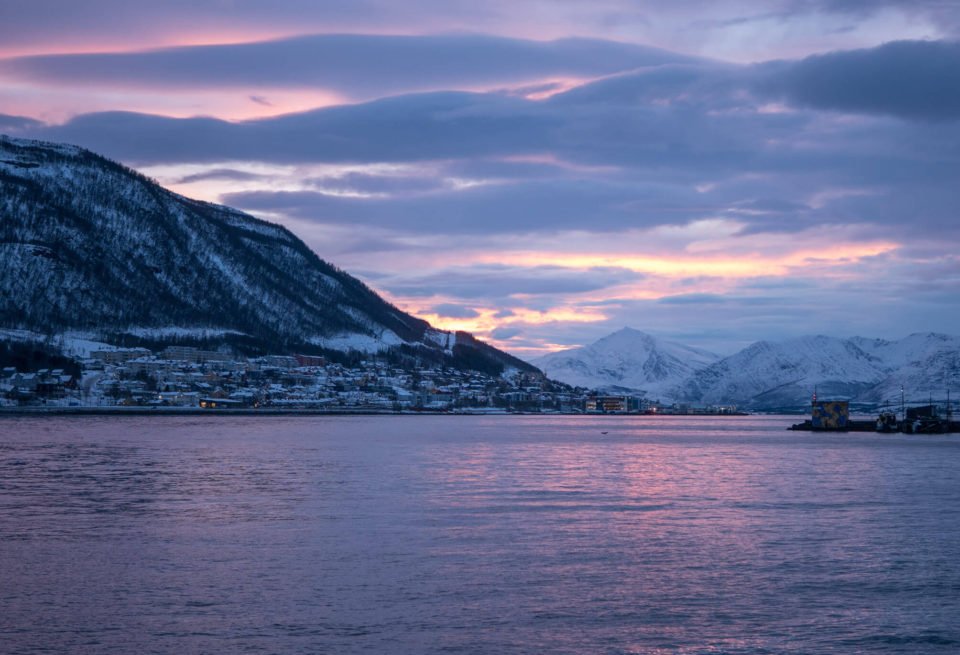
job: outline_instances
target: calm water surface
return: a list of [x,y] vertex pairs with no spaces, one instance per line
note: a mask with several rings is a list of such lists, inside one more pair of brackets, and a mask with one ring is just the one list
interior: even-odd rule
[[440,417],[124,418],[0,419],[0,653],[33,653],[952,653],[960,652],[960,436],[819,435],[785,432],[791,417]]

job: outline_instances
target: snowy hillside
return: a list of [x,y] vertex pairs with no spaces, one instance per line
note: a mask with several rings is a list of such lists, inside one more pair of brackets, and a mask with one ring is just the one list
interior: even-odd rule
[[696,371],[718,360],[719,356],[705,351],[658,339],[638,330],[625,328],[587,346],[549,354],[532,362],[549,377],[572,385],[610,390],[621,389],[644,393],[650,397],[656,397],[679,384]]
[[480,348],[470,335],[441,332],[384,301],[360,281],[324,261],[287,229],[226,207],[191,200],[166,190],[134,171],[78,147],[0,137],[0,328],[35,330],[50,334],[72,330],[93,334],[124,334],[169,339],[211,334],[280,351],[306,344],[337,350],[412,347],[455,359],[464,347],[501,366],[524,369],[529,366],[493,348]]

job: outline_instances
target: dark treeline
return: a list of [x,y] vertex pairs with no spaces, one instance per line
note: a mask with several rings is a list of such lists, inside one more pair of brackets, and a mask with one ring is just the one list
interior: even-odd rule
[[65,373],[79,377],[81,373],[81,366],[76,360],[65,355],[51,345],[39,342],[10,342],[2,341],[0,345],[0,368],[13,367],[22,373],[33,372],[44,369],[63,369]]

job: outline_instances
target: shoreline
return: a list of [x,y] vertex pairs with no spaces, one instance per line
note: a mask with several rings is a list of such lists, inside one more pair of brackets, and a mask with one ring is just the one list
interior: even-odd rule
[[362,415],[421,416],[425,415],[440,416],[582,416],[597,417],[601,416],[700,417],[733,417],[754,416],[746,413],[730,414],[630,414],[566,412],[481,411],[421,411],[382,409],[308,409],[260,408],[212,409],[187,407],[28,407],[0,408],[0,417],[41,416],[45,417],[62,416],[243,416],[341,416]]

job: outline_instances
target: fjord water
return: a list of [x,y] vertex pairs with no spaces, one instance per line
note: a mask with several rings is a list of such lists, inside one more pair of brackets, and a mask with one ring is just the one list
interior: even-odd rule
[[0,653],[146,653],[434,653],[943,653],[960,651],[960,436],[787,433],[792,417],[556,417],[356,416],[352,417],[147,417],[7,418],[0,420]]

